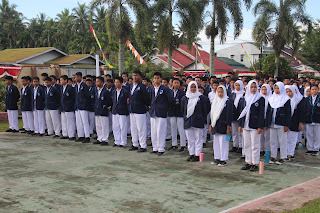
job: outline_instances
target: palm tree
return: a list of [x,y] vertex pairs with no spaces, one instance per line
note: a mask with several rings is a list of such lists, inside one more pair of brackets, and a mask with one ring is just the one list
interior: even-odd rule
[[73,14],[74,12],[73,21],[74,21],[73,26],[73,31],[76,32],[82,32],[86,29],[89,29],[89,22],[88,7],[84,4],[82,4],[78,3],[78,7],[77,8],[73,8]]
[[273,26],[271,30],[274,32],[268,33],[268,37],[273,47],[275,54],[276,58],[275,60],[276,64],[275,77],[277,77],[279,73],[279,59],[281,51],[285,45],[290,45],[294,48],[294,52],[296,51],[299,45],[300,31],[298,26],[297,28],[297,24],[301,24],[308,27],[308,31],[310,32],[312,27],[311,19],[305,12],[305,0],[279,0],[279,6],[274,2],[270,0],[261,0],[254,6],[254,15],[258,17],[254,27],[264,25],[260,23],[266,22],[264,26]]
[[69,9],[64,9],[61,13],[57,14],[56,20],[57,24],[57,37],[59,37],[59,39],[57,42],[57,47],[62,50],[66,52],[67,50],[67,46],[66,44],[70,41],[72,34],[72,29],[74,21],[74,18],[72,13],[70,13]]
[[95,8],[97,9],[93,17],[93,23],[94,29],[98,32],[102,32],[106,33],[106,25],[107,9],[103,6]]
[[[252,0],[235,0],[231,1],[223,0],[212,0],[212,4],[213,12],[211,18],[211,23],[206,29],[206,35],[211,39],[210,52],[210,74],[213,76],[214,72],[215,44],[214,41],[218,34],[220,38],[220,43],[224,43],[226,41],[227,33],[227,28],[231,21],[233,22],[234,30],[234,38],[237,38],[240,34],[243,27],[243,17],[241,9],[242,1],[245,5],[247,10],[249,10],[251,6]],[[230,17],[227,15],[230,14]]]

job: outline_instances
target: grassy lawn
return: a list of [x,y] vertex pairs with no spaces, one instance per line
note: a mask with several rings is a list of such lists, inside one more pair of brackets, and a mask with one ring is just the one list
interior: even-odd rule
[[[8,120],[0,120],[0,132],[5,132],[9,127]],[[19,119],[19,129],[23,127],[22,119]]]
[[316,213],[320,212],[320,197],[319,199],[311,201],[307,203],[302,207],[298,209],[290,211],[285,211],[285,213]]

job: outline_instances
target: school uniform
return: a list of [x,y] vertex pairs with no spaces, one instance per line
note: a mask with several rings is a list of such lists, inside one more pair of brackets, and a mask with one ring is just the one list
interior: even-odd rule
[[168,131],[162,131],[167,129],[167,124],[168,120],[167,117],[170,105],[173,105],[175,100],[172,93],[172,89],[171,91],[168,86],[161,85],[157,88],[154,86],[151,91],[150,95],[150,99],[151,101],[149,113],[150,113],[151,131],[151,137],[153,149],[154,152],[158,152],[162,153],[165,152],[166,132]]
[[112,107],[113,127],[114,143],[119,146],[126,146],[127,144],[127,139],[128,121],[128,117],[129,113],[128,109],[128,105],[127,101],[129,97],[129,91],[123,87],[119,90],[115,89],[113,92],[112,97],[112,103],[113,101]]
[[9,128],[9,129],[18,131],[19,130],[18,121],[18,109],[17,102],[19,101],[20,95],[18,88],[14,85],[11,85],[6,87],[6,109],[8,114]]
[[[147,134],[147,138],[151,138],[151,127],[150,116],[149,107],[146,113],[146,122]],[[151,88],[149,87],[147,87],[147,91],[149,95],[149,98],[151,93]]]
[[141,83],[131,85],[130,87],[129,100],[129,107],[130,119],[131,131],[132,141],[133,147],[138,148],[140,142],[140,147],[145,150],[147,146],[146,141],[146,112],[150,102],[150,99],[145,85],[140,82]]
[[90,103],[88,111],[89,121],[89,125],[90,135],[93,134],[95,127],[95,112],[94,108],[95,104],[95,98],[96,92],[94,87],[92,87],[89,89],[90,97]]
[[172,146],[178,146],[177,135],[178,132],[180,136],[180,146],[182,147],[186,147],[186,137],[184,127],[184,122],[183,113],[181,109],[181,101],[184,96],[185,96],[185,92],[180,89],[176,90],[178,91],[172,91],[175,101],[175,103],[169,106],[168,116],[170,120],[171,131],[172,141]]
[[318,152],[320,147],[320,96],[319,94],[315,97],[311,96],[305,99],[305,111],[304,111],[306,127],[306,131],[307,147],[308,151]]
[[69,139],[71,139],[75,138],[76,121],[75,112],[75,88],[68,84],[66,85],[61,87],[61,104],[60,102],[61,107],[61,111],[62,131],[62,136],[65,137],[69,137]]
[[75,98],[76,98],[75,105],[76,124],[77,134],[80,139],[84,138],[89,138],[90,136],[89,119],[90,99],[91,98],[88,86],[83,82],[81,82],[76,84],[75,89],[76,89],[76,93]]
[[233,143],[233,147],[236,148],[242,149],[243,148],[243,144],[242,133],[239,133],[238,128],[239,128],[239,124],[238,119],[240,115],[241,111],[239,104],[244,101],[244,94],[242,94],[238,102],[239,103],[235,103],[236,93],[232,93],[230,97],[233,101],[233,112],[231,128],[232,134]]
[[109,118],[109,112],[108,108],[112,105],[112,100],[110,94],[107,90],[107,88],[102,87],[101,89],[97,88],[96,94],[95,97],[95,108],[94,106],[95,112],[96,129],[97,133],[97,140],[102,143],[107,143],[110,131],[109,125],[109,121],[108,116]]
[[59,136],[60,136],[61,132],[61,127],[59,110],[60,102],[60,90],[59,90],[55,87],[51,86],[51,87],[46,89],[45,92],[45,114],[47,127],[48,131],[48,135],[56,134],[54,135]]
[[39,85],[38,87],[33,89],[33,107],[34,125],[34,133],[43,135],[45,132],[45,90]]
[[[109,132],[112,132],[113,131],[112,124],[112,116],[111,107],[109,107],[108,110],[109,117],[108,115],[109,122]],[[107,91],[107,93],[108,91],[111,98],[114,90],[114,86],[110,88],[108,88],[106,87]]]
[[31,132],[29,131],[33,132],[34,130],[33,112],[32,108],[33,90],[31,86],[29,84],[21,89],[21,108],[23,124],[25,130]]

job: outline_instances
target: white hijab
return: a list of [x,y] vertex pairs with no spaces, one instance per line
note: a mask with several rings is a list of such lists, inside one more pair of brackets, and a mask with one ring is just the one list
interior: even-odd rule
[[309,88],[310,91],[311,88],[310,87],[306,87],[304,90],[304,96],[305,98],[308,97],[306,93],[306,92]]
[[296,85],[292,85],[293,89],[294,89],[296,94],[298,98],[302,100],[303,98],[303,97],[298,88]]
[[278,86],[280,90],[280,93],[278,94],[276,94],[275,91],[269,99],[269,103],[272,108],[276,109],[284,106],[285,104],[289,99],[289,98],[286,94],[285,85],[281,82],[277,82],[274,86],[275,89],[275,86]]
[[245,92],[244,89],[244,85],[242,81],[241,80],[237,80],[235,83],[235,84],[239,84],[240,85],[240,89],[239,91],[235,90],[237,89],[233,90],[233,93],[237,94],[236,95],[234,101],[234,105],[237,109],[239,101],[241,97],[242,97]]
[[[193,114],[199,98],[201,95],[201,94],[198,90],[198,86],[196,82],[194,81],[190,81],[187,88],[186,97],[188,98],[187,111],[187,118],[188,118]],[[196,85],[196,92],[194,93],[191,92],[191,85],[194,84]]]
[[291,85],[287,85],[286,84],[285,89],[290,89],[292,91],[293,95],[293,97],[291,98],[288,96],[290,98],[291,110],[291,116],[293,116],[295,110],[302,99],[302,97],[300,98],[295,91],[294,87]]
[[218,119],[219,119],[222,112],[224,108],[226,103],[229,98],[227,95],[226,87],[224,86],[220,86],[217,88],[217,92],[219,88],[222,88],[223,90],[223,96],[224,97],[220,98],[217,93],[216,95],[212,102],[211,107],[210,116],[211,120],[211,124],[212,128],[214,128]]
[[[258,91],[258,83],[254,80],[250,80],[246,88],[246,93],[245,97],[246,105],[244,109],[242,111],[238,119],[238,120],[245,116],[246,116],[246,120],[249,121],[250,109],[252,104],[253,104],[257,101],[262,97],[260,93]],[[255,83],[257,87],[257,89],[255,93],[254,94],[250,91],[252,83]]]
[[[266,118],[266,114],[268,105],[268,101],[272,94],[271,87],[270,88],[269,84],[263,84],[260,90],[260,94],[263,95],[261,96],[265,98],[265,116]],[[265,87],[266,87],[267,91],[267,94],[265,95],[262,94],[262,88]]]

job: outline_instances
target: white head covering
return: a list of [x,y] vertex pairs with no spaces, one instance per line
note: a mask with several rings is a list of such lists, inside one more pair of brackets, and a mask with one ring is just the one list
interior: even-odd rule
[[[197,104],[199,97],[201,94],[198,90],[198,86],[196,82],[194,81],[190,81],[187,88],[186,97],[188,98],[187,111],[187,118],[189,118],[194,112],[194,110]],[[194,93],[191,92],[191,85],[194,84],[196,85],[196,92]]]
[[240,90],[239,91],[235,90],[237,89],[233,90],[233,93],[237,94],[236,95],[234,101],[234,106],[237,108],[240,98],[242,97],[245,92],[244,89],[244,85],[242,81],[240,80],[238,80],[234,83],[237,84],[237,82],[240,86]]
[[[290,85],[286,85],[285,88],[286,89],[290,89],[292,91],[293,95],[293,97],[292,98],[288,97],[290,98],[291,110],[291,116],[293,116],[294,112],[294,111],[297,107],[297,106],[300,102],[302,100],[302,96],[300,97],[298,97],[297,92],[296,94],[294,86]],[[300,92],[299,93],[300,95]]]
[[[261,96],[265,98],[265,116],[266,118],[266,114],[268,105],[268,101],[272,94],[271,87],[270,88],[269,84],[263,84],[260,90],[260,94],[263,95]],[[266,87],[267,91],[267,94],[265,95],[262,94],[262,88],[265,87]]]
[[[253,104],[257,101],[262,97],[260,93],[258,91],[258,83],[254,80],[250,80],[246,88],[246,93],[245,97],[246,105],[244,109],[242,111],[238,119],[238,120],[245,116],[246,116],[246,120],[249,121],[250,109],[252,104]],[[252,83],[255,83],[257,87],[257,89],[255,93],[254,94],[250,91]]]
[[222,112],[226,103],[229,98],[227,95],[226,87],[224,86],[220,86],[217,88],[217,92],[219,88],[222,88],[224,93],[222,98],[220,98],[216,93],[216,95],[212,102],[211,107],[210,115],[211,121],[211,126],[214,128],[218,119],[219,119]]
[[303,97],[298,88],[296,85],[292,85],[293,89],[294,89],[297,96],[297,97],[302,99]]
[[304,97],[308,97],[306,93],[309,88],[310,91],[311,88],[310,87],[306,87],[304,90]]
[[277,82],[273,87],[278,86],[280,90],[280,93],[278,94],[275,93],[275,91],[269,99],[269,103],[272,108],[276,109],[284,106],[285,104],[289,99],[289,98],[286,94],[285,85],[281,82]]

